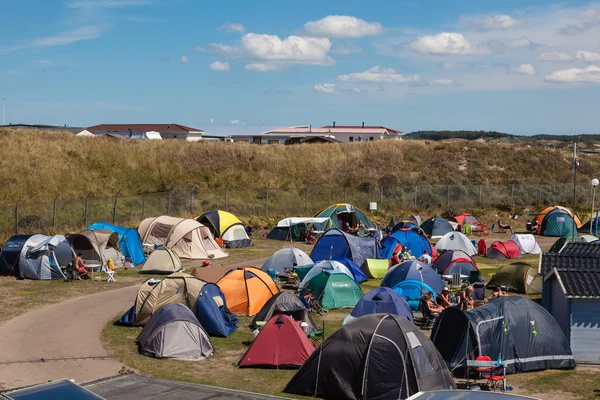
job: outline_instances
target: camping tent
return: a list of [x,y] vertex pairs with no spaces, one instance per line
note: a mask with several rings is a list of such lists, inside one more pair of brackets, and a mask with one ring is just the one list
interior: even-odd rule
[[422,217],[417,215],[409,215],[411,216],[401,217],[392,217],[388,225],[387,230],[390,231],[397,225],[402,222],[409,222],[413,223],[417,226],[420,226],[422,223]]
[[562,237],[556,240],[556,241],[551,247],[548,251],[548,253],[559,253],[566,247],[568,243],[589,243],[600,244],[600,240],[596,237],[588,234],[589,235],[584,235],[570,239],[565,238],[567,237]]
[[387,313],[405,318],[410,321],[414,321],[412,310],[406,301],[393,290],[387,287],[381,287],[377,288],[374,288],[367,292],[363,298],[359,301],[350,314],[351,319],[347,318],[344,323],[347,323],[354,319],[359,318],[365,315],[380,313]]
[[116,324],[132,326],[141,326],[145,325],[153,314],[166,304],[177,303],[185,304],[190,310],[194,309],[198,296],[200,296],[202,287],[207,283],[190,275],[181,272],[177,272],[167,276],[158,282],[151,279],[144,282],[139,290],[134,304],[117,322]]
[[419,391],[449,389],[456,389],[453,378],[440,355],[428,338],[411,322],[402,317],[385,314],[371,314],[363,317],[343,326],[327,338],[312,354],[287,384],[284,392],[293,394],[331,399],[405,399]]
[[181,304],[166,304],[153,315],[136,340],[141,354],[159,358],[170,358],[182,360],[203,360],[212,354],[214,350],[211,341],[200,323],[188,307]]
[[278,275],[282,276],[286,275],[293,270],[294,267],[315,264],[312,260],[306,253],[299,249],[295,248],[284,248],[276,252],[264,262],[261,268],[266,271],[271,270],[276,270]]
[[25,279],[65,279],[60,267],[66,267],[73,258],[73,251],[70,244],[65,237],[61,235],[52,236],[38,235],[16,235],[12,237],[5,243],[0,256],[0,276],[8,276],[10,275]]
[[209,229],[195,220],[191,219],[185,219],[166,216],[159,216],[161,217],[149,218],[142,221],[138,228],[143,243],[156,246],[164,246],[173,250],[180,258],[195,259],[223,258],[229,256],[216,243]]
[[456,216],[452,217],[451,218],[451,219],[462,225],[468,224],[473,225],[480,225],[480,223],[477,219],[477,218],[470,214],[466,213],[463,213]]
[[135,228],[130,228],[112,225],[106,222],[99,222],[89,226],[86,230],[106,230],[117,233],[119,238],[119,248],[123,255],[130,260],[134,265],[143,264],[146,260],[143,250],[141,239],[138,232]]
[[343,273],[349,277],[354,280],[354,277],[351,271],[343,264],[337,261],[331,260],[324,260],[311,267],[310,269],[302,278],[299,287],[300,289],[304,287],[312,278],[320,273],[325,270],[331,271],[335,270]]
[[471,256],[477,255],[477,250],[471,241],[463,234],[459,232],[449,232],[440,239],[435,246],[435,249],[440,252],[446,250],[460,250]]
[[193,276],[202,280],[206,282],[213,283],[217,283],[226,273],[235,268],[231,267],[227,267],[220,265],[211,265],[207,266],[203,266],[195,268],[192,272]]
[[577,236],[576,230],[581,227],[581,223],[577,216],[570,209],[559,206],[550,206],[541,211],[536,217],[537,222],[541,227],[540,234],[546,236],[569,237]]
[[317,231],[322,231],[326,229],[324,227],[329,223],[329,218],[325,217],[317,218],[295,217],[293,218],[286,218],[279,221],[275,227],[267,234],[267,239],[294,241],[302,240],[302,231],[308,232],[313,225]]
[[521,250],[521,254],[541,254],[541,250],[535,238],[532,234],[511,234],[511,240],[517,244]]
[[397,293],[408,303],[412,310],[416,311],[419,309],[421,298],[426,294],[430,292],[433,293],[433,298],[436,298],[438,293],[430,286],[426,283],[420,280],[410,279],[399,282],[391,288]]
[[200,295],[197,299],[195,306],[194,312],[199,321],[201,321],[203,327],[209,335],[214,336],[227,337],[237,329],[237,325],[238,319],[228,310],[225,297],[217,285],[211,283],[207,283],[202,287]]
[[406,246],[413,256],[420,257],[426,250],[431,256],[432,252],[432,248],[428,239],[423,235],[411,229],[400,229],[382,240],[381,245],[382,253],[383,257],[390,259],[394,251],[399,245]]
[[103,229],[101,230],[85,230],[76,234],[72,234],[67,237],[71,243],[75,253],[82,253],[82,257],[85,262],[90,265],[106,265],[107,260],[111,259],[114,263],[116,267],[121,267],[124,261],[124,257],[120,250],[119,239],[118,233]]
[[366,275],[369,279],[381,279],[387,272],[389,267],[389,263],[388,259],[376,259],[366,258],[361,267],[361,268]]
[[437,293],[441,293],[445,285],[442,279],[434,269],[426,264],[416,260],[408,260],[389,269],[388,271],[381,281],[381,286],[391,288],[402,281],[409,279],[422,281],[429,285]]
[[486,257],[491,258],[504,258],[511,259],[518,258],[522,255],[519,246],[512,240],[507,241],[496,241],[492,243],[486,252]]
[[347,222],[351,227],[356,228],[359,222],[362,222],[367,229],[375,227],[374,223],[367,217],[365,213],[352,205],[343,203],[334,204],[316,214],[315,217],[324,217],[330,220],[325,224],[324,229],[331,229],[335,228],[342,229]]
[[340,263],[346,267],[350,271],[355,282],[360,283],[367,281],[368,279],[367,277],[360,267],[351,260],[345,257],[343,258],[336,258],[329,261],[335,261]]
[[529,299],[519,296],[508,296],[494,299],[488,303],[466,313],[455,307],[450,307],[442,312],[434,325],[431,336],[433,342],[451,368],[464,364],[466,359],[473,359],[480,355],[488,356],[494,361],[500,356],[509,373],[551,369],[574,369],[575,365],[569,343],[556,320],[540,305]]
[[250,328],[253,330],[260,328],[258,322],[265,322],[270,320],[274,315],[283,314],[292,317],[295,321],[305,322],[308,326],[304,329],[308,332],[313,332],[319,330],[311,316],[309,311],[303,301],[295,293],[288,291],[284,291],[276,294],[270,298],[256,315],[250,324]]
[[511,291],[524,294],[541,294],[542,292],[543,277],[538,274],[537,268],[525,263],[518,262],[501,267],[492,277],[487,286],[488,288],[492,288],[498,285],[506,286]]
[[308,358],[315,348],[311,341],[299,325],[290,317],[286,315],[276,315],[271,318],[263,328],[239,361],[238,367],[261,367],[290,368],[299,368]]
[[207,227],[215,238],[221,238],[223,242],[224,247],[231,248],[236,248],[252,246],[253,244],[246,231],[241,221],[234,215],[228,212],[220,210],[212,210],[214,211],[209,211],[196,218],[197,221]]
[[181,262],[178,256],[170,249],[163,247],[161,247],[152,252],[138,273],[165,274],[169,274],[180,271],[182,268]]
[[[600,231],[600,217],[596,217],[590,220],[589,220],[581,226],[578,230],[579,233],[585,233],[590,234],[597,236]],[[592,229],[590,232],[590,224]]]
[[400,221],[389,230],[389,233],[392,233],[398,230],[403,229],[412,229],[418,231],[420,230],[419,226],[415,223],[411,221]]
[[321,236],[315,245],[310,255],[311,259],[317,262],[322,260],[342,258],[348,258],[358,265],[362,265],[365,258],[381,258],[374,238],[362,238],[347,234],[338,229],[330,229]]
[[227,272],[217,283],[217,284],[225,296],[230,310],[235,314],[248,315],[255,315],[273,295],[280,291],[271,277],[265,272],[257,268],[251,267],[242,267]]
[[327,310],[341,308],[354,307],[359,300],[363,297],[363,292],[356,282],[350,277],[342,272],[334,270],[324,270],[312,277],[304,286],[300,288],[300,293],[304,295],[310,293],[314,298],[318,300],[322,307]]
[[443,237],[446,233],[454,231],[452,225],[445,219],[439,216],[435,216],[423,222],[420,227],[424,232],[432,238],[439,238]]
[[474,260],[469,255],[462,251],[458,250],[454,251],[448,250],[443,253],[433,262],[432,267],[434,269],[440,274],[445,275],[449,275],[458,274],[470,276],[474,273],[479,274],[479,270]]

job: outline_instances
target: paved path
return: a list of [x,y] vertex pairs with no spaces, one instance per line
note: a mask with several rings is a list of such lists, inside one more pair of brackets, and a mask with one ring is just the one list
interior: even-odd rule
[[[140,285],[134,285],[129,287],[77,298],[60,303],[42,307],[26,313],[0,324],[0,387],[18,387],[63,378],[74,379],[77,383],[115,375],[122,366],[117,360],[106,358],[108,354],[102,346],[100,338],[102,330],[109,320],[132,305]],[[61,360],[41,362],[26,362],[32,360],[80,357],[106,357],[99,359],[87,359]]]

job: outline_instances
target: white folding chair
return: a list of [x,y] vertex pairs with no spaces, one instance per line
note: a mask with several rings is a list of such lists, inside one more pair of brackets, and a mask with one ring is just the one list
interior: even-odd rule
[[107,276],[107,282],[116,282],[116,277],[115,279],[116,274],[116,271],[108,269],[109,268],[105,265],[103,265],[103,272],[105,272]]

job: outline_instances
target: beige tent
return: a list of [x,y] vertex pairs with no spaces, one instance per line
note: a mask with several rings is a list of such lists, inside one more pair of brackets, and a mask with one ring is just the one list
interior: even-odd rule
[[178,218],[166,216],[144,219],[137,228],[143,243],[153,245],[162,245],[173,250],[180,258],[193,259],[214,259],[227,257],[229,255],[218,246],[208,228],[195,220]]
[[108,259],[111,259],[117,267],[123,266],[124,257],[120,250],[118,233],[107,230],[85,230],[79,233],[67,236],[72,245],[73,249],[76,254],[81,253],[85,263],[92,265],[105,265]]
[[158,283],[153,284],[147,281],[142,285],[138,292],[136,303],[136,310],[135,325],[145,325],[153,314],[166,304],[177,303],[184,304],[193,311],[198,297],[200,296],[202,287],[207,283],[188,274],[177,272],[166,277]]
[[195,268],[192,272],[192,275],[195,277],[203,280],[210,283],[217,283],[226,273],[235,268],[231,267],[212,265],[213,266],[199,267]]
[[165,247],[162,247],[152,252],[138,273],[167,274],[169,274],[180,271],[182,268],[180,258],[172,250]]

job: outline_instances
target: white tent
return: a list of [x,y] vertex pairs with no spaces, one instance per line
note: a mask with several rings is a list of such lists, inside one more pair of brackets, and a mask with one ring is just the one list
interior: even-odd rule
[[306,224],[322,224],[328,221],[329,218],[324,217],[320,218],[314,217],[309,218],[307,217],[292,217],[283,219],[278,222],[277,227],[290,227],[301,223]]
[[459,232],[448,232],[439,240],[435,246],[436,251],[455,250],[460,250],[471,256],[477,255],[477,250],[471,241],[463,234]]
[[276,270],[279,275],[285,275],[297,266],[304,266],[314,264],[311,258],[306,253],[299,249],[295,248],[284,248],[274,253],[263,265],[262,269],[266,271],[271,270]]
[[48,236],[37,234],[30,237],[22,247],[19,261],[20,277],[28,279],[64,279],[65,277],[60,268],[62,266],[66,266],[70,262],[74,255],[71,246],[65,237],[61,235]]
[[513,241],[518,245],[521,250],[521,254],[541,254],[541,249],[538,244],[535,238],[532,234],[512,234],[511,239]]

